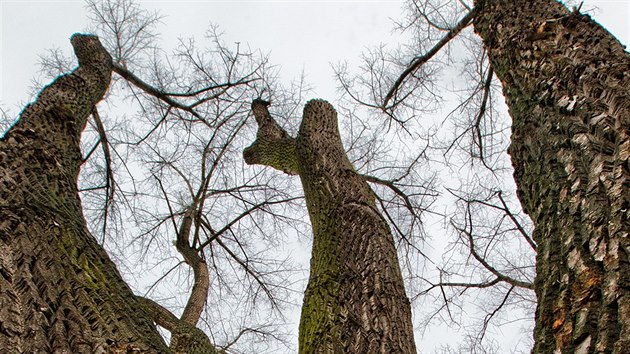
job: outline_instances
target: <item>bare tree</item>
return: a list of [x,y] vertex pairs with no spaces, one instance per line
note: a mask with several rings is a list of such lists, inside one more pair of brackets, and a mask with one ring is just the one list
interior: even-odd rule
[[112,65],[111,58],[95,36],[74,35],[71,40],[80,66],[70,74],[61,76],[43,90],[36,101],[23,111],[19,121],[0,139],[1,171],[0,210],[2,214],[1,238],[2,242],[0,296],[3,305],[0,340],[3,348],[15,353],[44,351],[53,352],[127,352],[131,351],[164,352],[166,347],[141,304],[121,278],[113,263],[88,232],[82,213],[76,182],[81,161],[79,138],[94,105],[101,100],[110,82]]
[[[258,352],[273,351],[279,346],[291,346],[285,335],[283,309],[289,305],[295,290],[291,283],[301,279],[282,250],[286,248],[281,242],[288,225],[299,231],[301,220],[290,217],[292,205],[301,204],[301,197],[292,197],[290,185],[258,171],[243,170],[240,149],[249,127],[249,99],[257,91],[266,90],[286,103],[285,108],[290,109],[292,99],[301,100],[296,96],[285,95],[273,81],[274,69],[269,66],[264,55],[236,45],[232,50],[222,42],[214,27],[208,33],[208,47],[199,49],[193,41],[181,41],[180,50],[168,55],[157,47],[155,27],[159,22],[158,14],[147,14],[131,1],[87,2],[95,21],[94,29],[103,39],[108,51],[114,54],[113,71],[115,75],[103,107],[90,109],[92,120],[83,140],[82,174],[79,181],[85,212],[92,231],[113,256],[120,258],[124,249],[123,273],[138,291],[144,287],[147,294],[135,300],[139,309],[145,309],[152,321],[170,332],[170,350],[177,352],[196,350],[242,352],[251,345],[259,342]],[[56,76],[73,64],[58,51],[42,58],[46,75]],[[130,270],[135,260],[144,268]],[[115,108],[124,101],[127,109],[120,111]],[[158,347],[162,341],[146,337]],[[171,292],[165,299],[163,283]]]
[[259,128],[255,142],[243,151],[246,163],[266,165],[289,174],[297,174],[301,178],[314,236],[310,278],[305,294],[300,325],[300,353],[364,353],[412,353],[416,351],[411,320],[411,309],[405,291],[393,237],[385,219],[377,208],[376,199],[365,178],[356,171],[347,157],[342,144],[338,128],[337,113],[329,103],[321,100],[311,100],[306,104],[298,136],[294,139],[274,121],[267,108],[269,102],[258,99],[251,104]]
[[[307,90],[302,80],[286,90],[275,83],[275,72],[262,54],[244,49],[238,43],[231,49],[221,41],[215,27],[207,35],[213,47],[201,51],[193,40],[181,40],[178,50],[166,57],[152,45],[144,45],[144,51],[113,47],[109,50],[114,53],[132,53],[129,59],[122,54],[113,68],[120,78],[111,92],[125,92],[139,114],[134,117],[133,131],[124,128],[124,122],[110,122],[106,139],[97,131],[94,135],[98,142],[108,141],[119,166],[112,185],[117,185],[113,202],[108,200],[106,190],[93,188],[96,181],[106,181],[107,170],[93,177],[86,186],[85,192],[96,192],[94,210],[101,220],[107,220],[107,204],[119,209],[109,223],[115,235],[102,228],[116,247],[127,247],[129,240],[137,248],[140,262],[159,263],[163,269],[157,280],[191,277],[189,282],[183,282],[184,304],[169,304],[169,308],[183,307],[182,319],[188,318],[191,325],[196,319],[218,347],[236,352],[256,342],[255,351],[261,352],[270,340],[289,346],[281,330],[284,326],[282,309],[299,289],[290,284],[300,280],[282,250],[287,239],[287,231],[306,232],[302,229],[303,201],[293,181],[259,169],[242,169],[240,147],[251,132],[249,104],[252,93],[269,95],[276,103],[278,117],[292,129],[296,110],[303,102],[303,95]],[[434,195],[430,183],[418,184],[421,155],[413,155],[403,162],[382,160],[376,156],[358,156],[365,179],[376,186],[378,205],[394,229],[399,246],[411,262],[410,253],[417,252],[421,232],[420,217]],[[93,4],[91,8],[99,22],[98,33],[116,47],[125,42],[125,32],[141,36],[158,20],[157,16],[136,18],[141,29],[131,29],[118,18],[119,8],[114,4],[102,9]],[[131,215],[137,223],[137,233],[130,234],[122,222],[122,215]],[[172,240],[188,267],[182,267],[177,255],[163,256]],[[360,136],[349,135],[352,153],[359,154],[368,150],[359,146]],[[248,308],[236,319],[233,312],[222,312],[218,308]],[[173,296],[172,291],[151,289],[154,298]],[[199,313],[198,301],[205,298],[204,293],[209,294],[200,317],[186,315]],[[163,254],[154,261],[149,258],[157,250]],[[151,56],[141,59],[136,56],[146,55],[146,48],[152,49]],[[204,263],[210,268],[209,275],[203,271]],[[177,66],[170,57],[180,60]],[[124,14],[138,12],[128,9]],[[90,161],[98,162],[95,154]]]
[[[419,54],[389,81],[382,81],[381,100],[369,103],[393,116],[404,114],[410,108],[400,102],[415,96],[425,65],[435,65],[453,58],[452,53],[444,51],[455,38],[479,43],[476,57],[481,59],[478,80],[472,81],[477,93],[466,98],[464,104],[474,103],[461,111],[470,113],[462,132],[449,146],[469,146],[469,156],[494,173],[496,168],[486,149],[499,146],[488,140],[502,130],[492,121],[489,109],[496,77],[500,80],[513,123],[509,150],[520,202],[535,226],[531,239],[537,251],[535,288],[537,299],[534,353],[561,352],[624,352],[628,346],[627,303],[627,265],[625,187],[626,170],[622,168],[627,140],[623,118],[627,116],[627,81],[628,54],[614,37],[577,8],[571,11],[556,1],[541,0],[524,3],[504,1],[445,2],[435,1],[411,1],[411,28],[423,28],[442,34],[438,39],[422,36],[432,43],[428,49],[420,47]],[[471,256],[493,274],[474,245],[479,243],[478,237],[470,237],[477,224],[469,217],[467,222],[454,224],[455,231],[467,241]],[[471,198],[458,193],[457,197],[467,205],[464,215],[471,215],[470,206],[481,201],[491,208],[502,206],[480,196]],[[513,276],[503,279],[508,284],[515,285]],[[471,41],[470,24],[478,36]]]
[[[290,348],[283,311],[300,291],[300,270],[293,267],[285,249],[290,232],[307,234],[302,217],[305,202],[294,178],[242,165],[241,150],[255,133],[250,107],[252,97],[272,97],[277,122],[294,134],[305,88],[303,81],[286,90],[275,82],[276,73],[263,54],[238,44],[225,45],[214,27],[208,33],[205,48],[198,41],[182,39],[177,50],[168,53],[159,47],[159,15],[144,12],[130,1],[87,2],[98,34],[113,57],[113,80],[103,105],[89,107],[90,122],[83,139],[79,190],[92,233],[118,262],[124,277],[143,295],[131,301],[149,314],[144,317],[170,332],[170,350],[181,351],[272,352],[275,346]],[[510,127],[498,114],[499,89],[507,82],[506,71],[514,78],[523,73],[497,68],[496,48],[487,43],[491,38],[474,36],[470,24],[505,10],[501,5],[484,7],[446,1],[441,3],[410,2],[412,18],[398,25],[421,34],[423,38],[390,56],[383,46],[365,55],[365,75],[354,78],[339,68],[338,75],[347,98],[379,111],[378,118],[349,106],[340,109],[343,142],[355,175],[365,188],[374,190],[369,203],[391,230],[392,247],[385,254],[397,254],[402,270],[395,280],[400,294],[402,278],[418,306],[432,302],[425,325],[437,317],[464,326],[471,299],[484,298],[476,329],[466,333],[466,344],[458,351],[500,352],[486,333],[509,310],[531,318],[527,308],[540,281],[533,282],[533,256],[549,254],[551,246],[531,225],[514,199],[513,186],[501,182],[510,171],[504,158]],[[435,175],[434,152],[442,153],[448,173],[463,177],[450,186],[446,198],[454,204],[444,214],[453,238],[447,260],[429,259],[423,246],[423,219],[435,196]],[[597,313],[595,303],[604,278],[622,283],[611,270],[583,279],[563,267],[573,284],[586,284],[583,301],[565,300],[564,315],[550,324],[556,344],[591,349],[598,339],[586,337],[584,329],[568,342],[581,312],[567,304],[587,302],[585,313]],[[423,131],[421,116],[433,111],[443,102],[437,79],[443,67],[459,61],[465,64],[465,84],[458,88],[463,101],[442,124],[450,134],[433,127]],[[559,27],[574,29],[573,14],[542,21],[523,42],[540,43],[561,36]],[[73,64],[57,50],[42,59],[52,77],[68,70]],[[557,98],[563,115],[571,116],[587,104],[568,94]],[[530,195],[534,189],[519,184],[522,198],[530,198],[524,208],[530,216],[539,204],[557,210]],[[598,154],[611,149],[601,142],[615,126],[608,123],[596,144]],[[564,285],[558,289],[570,299],[581,296],[582,290]],[[469,176],[453,164],[460,159],[479,174]],[[555,201],[575,191],[569,187],[549,192]],[[601,229],[608,219],[594,211],[587,215]],[[294,165],[278,165],[279,170],[295,173]],[[598,266],[614,259],[608,256],[593,262]],[[626,264],[620,261],[605,269],[622,269]],[[535,222],[545,222],[545,213],[532,217]],[[423,269],[427,263],[434,264],[435,272]],[[321,307],[304,309],[309,316]],[[544,148],[527,140],[526,147]],[[586,166],[575,158],[571,166]],[[573,248],[557,252],[574,255]],[[622,106],[609,115],[626,112]],[[607,239],[591,247],[599,250]],[[615,155],[624,150],[613,144]],[[607,305],[622,303],[611,298]],[[492,32],[500,32],[492,21]],[[614,315],[603,311],[605,319]],[[557,121],[562,131],[564,120]]]

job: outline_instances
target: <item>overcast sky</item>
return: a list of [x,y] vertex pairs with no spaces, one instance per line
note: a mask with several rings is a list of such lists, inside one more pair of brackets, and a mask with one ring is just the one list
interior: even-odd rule
[[[280,0],[270,1],[174,1],[149,1],[137,1],[145,8],[158,11],[166,17],[160,31],[166,46],[173,45],[178,37],[201,37],[211,23],[218,25],[225,34],[224,39],[227,44],[239,42],[271,54],[271,62],[281,66],[281,79],[288,82],[304,71],[308,83],[315,87],[312,96],[334,100],[336,85],[330,65],[346,59],[352,65],[366,47],[397,40],[397,36],[392,34],[392,20],[401,17],[403,0],[380,1],[284,1]],[[69,38],[73,33],[84,31],[88,22],[82,0],[37,0],[0,0],[0,107],[15,117],[29,98],[29,87],[37,72],[38,55],[53,47],[62,48],[67,53],[71,52]],[[582,10],[586,10],[623,43],[628,45],[630,34],[630,0],[585,0]]]
[[[165,16],[161,34],[165,43],[173,43],[179,37],[201,37],[211,23],[217,24],[225,33],[225,43],[241,42],[270,54],[272,63],[282,66],[281,77],[288,81],[299,76],[303,69],[309,81],[317,87],[314,95],[332,100],[335,88],[330,63],[357,57],[366,46],[389,40],[392,26],[391,18],[397,18],[401,12],[401,1],[140,1],[143,8],[159,10]],[[57,47],[70,50],[69,36],[75,32],[84,30],[87,24],[82,1],[73,0],[59,1],[52,0],[28,1],[0,0],[2,25],[1,62],[1,75],[0,104],[15,111],[17,102],[24,103],[28,86],[37,69],[37,55],[46,48]]]
[[[368,1],[281,0],[221,1],[163,1],[138,1],[147,9],[159,10],[165,17],[161,33],[165,43],[172,43],[178,37],[201,36],[211,23],[217,24],[225,33],[226,43],[238,41],[271,53],[271,62],[282,66],[282,79],[288,81],[298,76],[303,69],[308,81],[316,87],[313,96],[333,100],[336,86],[330,64],[344,60],[355,61],[365,47],[397,39],[392,33],[392,19],[399,18],[403,1],[397,0]],[[38,57],[46,48],[59,47],[70,53],[69,37],[72,33],[85,30],[87,23],[83,0],[0,0],[1,41],[0,46],[0,106],[16,115],[29,97],[27,93],[32,79],[36,74]],[[599,8],[589,13],[627,45],[630,34],[630,9],[628,0],[590,0],[584,2],[583,9]]]

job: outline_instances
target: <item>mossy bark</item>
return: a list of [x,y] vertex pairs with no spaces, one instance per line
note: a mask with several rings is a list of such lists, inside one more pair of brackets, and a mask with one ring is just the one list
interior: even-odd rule
[[617,354],[628,353],[630,346],[630,167],[630,57],[619,42],[609,33],[587,16],[569,10],[554,0],[514,1],[508,0],[476,0],[475,30],[482,37],[493,67],[501,82],[513,122],[510,152],[520,201],[535,224],[534,239],[538,243],[536,289],[538,299],[533,353],[613,353]]
[[82,159],[79,143],[81,133],[94,105],[101,100],[110,82],[112,65],[110,57],[95,36],[73,35],[72,42],[80,66],[71,73],[61,76],[44,88],[35,101],[24,109],[18,122],[0,140],[0,347],[3,353],[162,353],[168,352],[152,321],[122,279],[115,266],[87,229],[77,189],[77,178]]
[[290,138],[273,120],[266,109],[266,103],[256,100],[252,106],[259,125],[258,140],[244,152],[246,162],[264,164],[291,173],[299,173],[303,187],[314,236],[309,280],[305,294],[300,325],[299,342],[299,353],[416,353],[409,300],[406,295],[393,238],[387,224],[376,207],[374,194],[365,180],[357,174],[347,157],[340,139],[336,112],[330,104],[321,100],[312,100],[306,104],[297,139]]

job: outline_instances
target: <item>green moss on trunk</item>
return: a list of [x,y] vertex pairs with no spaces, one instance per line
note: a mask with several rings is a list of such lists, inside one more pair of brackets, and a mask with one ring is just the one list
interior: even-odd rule
[[76,183],[81,161],[79,139],[93,106],[102,98],[109,84],[112,66],[111,59],[95,36],[74,35],[72,41],[80,66],[71,73],[60,77],[43,89],[35,102],[24,109],[17,124],[0,140],[0,305],[0,347],[4,353],[131,353],[169,353],[155,327],[103,249],[89,233],[83,217]]
[[[285,162],[296,161],[313,230],[313,246],[309,282],[305,293],[300,325],[299,348],[301,354],[330,353],[416,353],[412,327],[410,305],[405,293],[397,256],[391,232],[375,206],[374,194],[364,179],[355,172],[343,148],[337,126],[337,114],[328,102],[313,99],[305,105],[302,123],[296,140],[292,139],[274,122],[263,104],[257,100],[252,104],[259,126],[257,140],[252,146],[257,148],[255,156],[250,146],[244,153],[247,163],[259,163],[278,168],[277,158],[281,149],[287,155]],[[259,149],[263,140],[274,149]]]
[[523,2],[478,0],[475,30],[482,37],[495,72],[501,80],[513,122],[510,151],[520,200],[535,224],[534,239],[538,243],[536,289],[537,301],[534,353],[626,353],[630,347],[630,201],[630,172],[628,161],[630,154],[630,58],[616,39],[587,16],[570,11],[553,0],[539,0]]

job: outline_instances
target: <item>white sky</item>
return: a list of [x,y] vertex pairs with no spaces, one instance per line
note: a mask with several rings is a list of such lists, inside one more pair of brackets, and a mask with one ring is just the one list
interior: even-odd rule
[[[225,33],[225,41],[229,43],[238,41],[271,53],[271,62],[282,66],[282,79],[288,81],[298,76],[303,69],[307,75],[307,81],[315,86],[314,96],[333,100],[336,86],[330,64],[342,60],[355,61],[365,47],[397,39],[391,32],[393,18],[398,18],[401,13],[402,0],[361,1],[295,0],[291,1],[281,0],[218,1],[214,0],[182,1],[139,1],[146,9],[157,9],[165,16],[162,37],[169,44],[178,37],[202,36],[211,21],[219,26]],[[38,56],[47,48],[58,47],[70,52],[69,38],[72,33],[83,31],[87,23],[82,0],[0,0],[0,106],[17,115],[28,98],[28,88],[37,71]],[[627,45],[630,34],[630,8],[628,0],[584,0],[583,10],[598,7],[590,14]]]
[[[365,48],[379,43],[396,41],[398,37],[392,35],[392,19],[399,18],[402,12],[401,0],[363,1],[280,1],[251,0],[247,1],[138,1],[144,9],[155,10],[166,16],[161,31],[166,46],[172,45],[178,37],[201,37],[211,23],[217,24],[225,34],[224,41],[229,44],[237,41],[271,54],[271,62],[281,66],[281,79],[287,82],[305,72],[307,82],[315,87],[312,97],[319,97],[334,101],[336,85],[330,64],[345,60],[352,66]],[[57,47],[71,52],[69,38],[73,33],[83,31],[87,24],[83,0],[0,0],[0,107],[15,117],[30,98],[28,94],[31,81],[37,74],[38,55],[48,48]],[[583,10],[594,9],[590,14],[627,46],[630,36],[630,0],[584,0]]]
[[[167,45],[174,42],[178,37],[193,37],[201,38],[211,22],[218,25],[225,34],[224,41],[229,44],[237,41],[271,54],[271,62],[282,67],[282,79],[288,81],[299,76],[303,69],[308,81],[315,86],[315,96],[333,100],[335,92],[335,84],[329,64],[348,59],[356,59],[366,46],[390,40],[392,24],[390,18],[400,17],[402,1],[258,1],[138,1],[143,8],[159,10],[165,17],[161,33]],[[25,102],[30,81],[36,73],[38,56],[45,48],[56,47],[70,50],[69,36],[85,29],[87,22],[82,0],[57,1],[53,0],[28,1],[0,0],[1,38],[0,105],[17,114]]]

